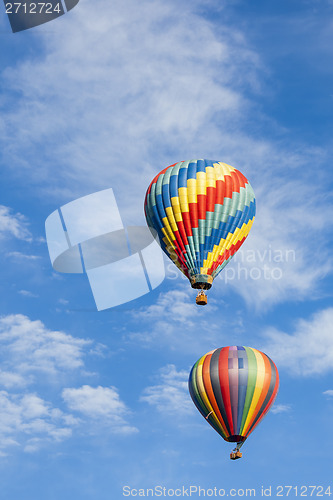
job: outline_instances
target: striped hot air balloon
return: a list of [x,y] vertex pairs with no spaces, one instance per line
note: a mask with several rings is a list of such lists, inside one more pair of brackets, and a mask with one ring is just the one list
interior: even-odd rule
[[279,377],[277,369],[273,361],[266,355],[260,351],[249,347],[231,346],[217,349],[204,355],[194,364],[189,377],[189,390],[193,401],[200,412],[214,429],[227,441],[237,443],[234,455],[238,453],[240,456],[231,456],[231,458],[241,458],[239,448],[266,414],[272,405],[277,395],[279,383]]
[[[251,228],[255,215],[255,198],[251,185],[240,171],[224,163],[202,159],[179,162],[164,169],[153,179],[147,191],[145,202],[145,213],[148,226],[157,231],[162,248],[167,255],[188,278],[193,288],[206,290],[210,288],[214,279],[227,264],[244,242]],[[202,291],[201,298],[197,303],[206,303],[205,295]]]

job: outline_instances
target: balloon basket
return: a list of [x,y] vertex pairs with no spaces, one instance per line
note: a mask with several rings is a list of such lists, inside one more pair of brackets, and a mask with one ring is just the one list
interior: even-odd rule
[[196,304],[199,305],[206,305],[207,303],[207,295],[202,291],[200,292],[199,292],[196,298]]
[[232,460],[236,460],[242,458],[242,453],[239,451],[235,451],[237,452],[231,452],[230,455],[230,459]]

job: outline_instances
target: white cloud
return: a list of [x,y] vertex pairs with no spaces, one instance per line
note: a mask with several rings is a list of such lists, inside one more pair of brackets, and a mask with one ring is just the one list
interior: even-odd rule
[[45,401],[33,393],[28,393],[23,395],[15,394],[10,394],[5,391],[0,391],[0,448],[2,456],[6,455],[11,447],[15,447],[20,448],[27,452],[34,452],[38,450],[47,443],[58,442],[71,436],[72,430],[66,422],[63,413],[59,409],[53,408],[51,404]]
[[188,390],[188,378],[189,374],[186,370],[177,371],[175,365],[170,364],[159,370],[159,383],[156,385],[150,386],[144,389],[143,393],[140,400],[156,407],[159,412],[166,413],[170,415],[179,416],[193,412],[193,405],[190,398]]
[[[76,377],[86,375],[84,363],[86,356],[103,356],[106,346],[89,340],[77,338],[63,332],[48,330],[41,321],[33,321],[24,315],[11,315],[0,318],[0,334],[1,356],[0,385],[8,390],[0,390],[0,457],[9,453],[11,446],[29,453],[37,452],[41,447],[60,442],[71,437],[74,429],[79,433],[88,426],[92,429],[91,433],[105,432],[105,426],[114,432],[126,435],[137,431],[136,427],[129,425],[126,419],[131,413],[121,399],[115,387],[100,387],[95,388],[85,385],[78,389],[72,388],[60,389],[64,401],[71,412],[64,411],[50,402],[44,400],[38,393],[41,389],[41,383],[46,384],[51,380],[61,386],[67,378],[69,373],[75,373]],[[26,387],[30,387],[30,392],[26,392]],[[99,424],[96,428],[96,420]]]
[[323,392],[324,395],[329,397],[333,397],[333,390],[327,390]]
[[291,405],[287,404],[275,404],[277,405],[273,405],[273,406],[270,411],[272,412],[270,413],[277,414],[282,413],[286,413],[291,411]]
[[299,319],[296,324],[292,334],[285,333],[274,328],[270,328],[264,332],[266,340],[264,346],[260,349],[268,353],[277,365],[278,368],[283,367],[288,371],[295,375],[307,376],[324,374],[333,370],[333,339],[332,335],[333,313],[333,308],[329,308],[316,313],[309,320]]
[[0,238],[11,236],[20,240],[32,241],[31,234],[28,228],[28,224],[26,218],[22,214],[18,213],[13,213],[12,209],[6,206],[0,205]]
[[[257,215],[247,241],[233,260],[225,269],[216,281],[225,281],[218,287],[225,291],[225,282],[243,296],[250,306],[261,310],[283,301],[316,297],[320,292],[320,280],[333,271],[333,263],[328,244],[327,235],[332,229],[332,205],[330,196],[322,195],[322,203],[318,199],[318,193],[307,179],[301,178],[297,180],[284,179],[282,182],[275,174],[271,174],[270,179],[266,179],[256,192],[258,206]],[[313,245],[314,239],[316,243],[315,249]]]
[[129,425],[124,417],[129,414],[129,410],[119,396],[118,391],[115,387],[105,387],[99,386],[95,388],[87,385],[77,388],[65,388],[62,392],[62,396],[68,407],[73,411],[75,411],[89,419],[97,420],[107,426],[109,431],[118,433],[129,434],[138,431],[135,427]]
[[[125,342],[129,341],[138,343],[142,347],[153,349],[166,349],[176,351],[185,351],[198,357],[202,352],[232,343],[242,345],[244,340],[243,335],[246,330],[243,320],[243,315],[240,308],[231,307],[222,298],[218,298],[217,290],[208,291],[208,306],[198,306],[195,302],[197,290],[192,289],[187,279],[183,282],[179,280],[166,281],[173,288],[169,291],[160,293],[156,299],[151,298],[152,304],[132,312],[133,321],[127,325],[127,330],[123,337]],[[140,329],[136,327],[140,321]]]
[[195,324],[195,321],[199,316],[200,311],[198,307],[195,303],[195,298],[196,292],[192,291],[191,295],[191,288],[186,289],[178,286],[178,287],[165,293],[160,294],[155,304],[149,306],[134,314],[141,318],[154,321],[157,320],[168,319],[169,321],[181,326],[185,325],[191,329]]
[[[214,299],[209,298],[209,305],[203,307],[195,304],[196,291],[190,288],[190,283],[183,285],[178,281],[173,281],[173,289],[164,293],[160,293],[155,303],[149,306],[134,311],[132,315],[136,324],[139,318],[141,328],[129,330],[123,338],[138,342],[145,347],[167,348],[174,350],[183,349],[185,345],[188,352],[199,352],[209,344],[217,347],[223,340],[221,333],[222,326],[233,325],[238,321],[238,316],[233,319],[228,318],[220,319],[213,314],[217,309]],[[205,332],[205,336],[194,333],[198,332]]]
[[6,388],[17,387],[23,387],[31,383],[32,382],[31,378],[22,375],[18,373],[7,371],[0,370],[0,386],[2,386]]
[[25,254],[19,251],[14,251],[12,252],[8,252],[6,253],[6,257],[9,257],[16,260],[27,260],[34,261],[42,258],[39,256],[34,255],[30,254]]
[[0,342],[3,357],[2,366],[5,371],[11,373],[11,379],[7,372],[6,378],[7,383],[14,383],[16,378],[19,385],[21,384],[22,377],[29,378],[25,379],[31,383],[34,379],[37,373],[43,373],[50,376],[61,375],[66,371],[71,371],[80,369],[84,367],[84,358],[86,351],[92,344],[91,340],[80,339],[60,331],[52,331],[46,328],[44,324],[39,320],[33,321],[26,316],[18,314],[16,315],[11,315],[0,318]]
[[65,306],[69,304],[69,301],[65,299],[61,298],[59,300],[58,298],[58,303],[62,305],[66,305]]
[[[125,200],[135,200],[137,206],[141,206],[145,187],[158,166],[162,167],[169,155],[166,150],[182,149],[178,154],[202,154],[221,149],[221,137],[235,121],[242,121],[249,105],[239,89],[250,88],[257,89],[259,85],[256,71],[260,64],[258,56],[251,50],[242,35],[225,26],[215,31],[209,22],[196,14],[194,6],[185,2],[150,2],[143,0],[138,10],[135,0],[118,1],[108,4],[101,0],[95,0],[93,9],[89,3],[84,3],[66,19],[55,25],[46,37],[41,30],[39,34],[46,46],[45,55],[29,60],[5,71],[4,77],[15,95],[15,111],[6,109],[7,132],[4,152],[15,162],[16,168],[29,168],[31,179],[49,188],[58,199],[60,193],[73,197],[82,188],[92,190],[109,184],[120,190],[126,184]],[[20,130],[20,141],[12,141],[11,129]],[[138,211],[131,209],[134,217]]]
[[[261,279],[233,280],[230,284],[252,308],[261,309],[286,300],[309,298],[320,288],[320,279],[333,270],[328,242],[322,239],[332,229],[332,200],[323,193],[328,182],[320,172],[328,169],[329,155],[322,150],[289,139],[258,137],[257,128],[278,130],[280,126],[259,113],[255,100],[249,97],[266,91],[265,80],[268,71],[243,35],[220,21],[217,28],[197,13],[195,2],[182,2],[142,1],[138,10],[134,0],[120,0],[107,4],[102,0],[94,0],[94,5],[83,2],[59,23],[53,23],[51,32],[39,31],[40,42],[45,48],[43,55],[29,59],[2,73],[9,90],[4,97],[4,117],[3,150],[7,165],[15,164],[17,170],[28,170],[35,189],[54,197],[59,205],[62,198],[68,201],[102,188],[113,187],[124,222],[143,223],[142,203],[147,185],[161,168],[178,160],[193,157],[207,157],[224,160],[238,168],[250,179],[258,199],[258,215],[245,248],[266,252],[270,247],[281,251],[294,250],[297,259],[277,265],[269,261],[245,264],[248,275],[256,267]],[[265,279],[264,274],[271,275],[276,267],[283,273],[281,279]],[[314,250],[312,243],[315,238],[319,250],[313,259]],[[20,141],[14,141],[14,131],[20,133]],[[316,165],[315,188],[312,166]],[[15,97],[15,107],[9,105]],[[225,288],[217,285],[223,294]]]
[[25,297],[33,298],[37,298],[40,297],[36,294],[30,291],[22,289],[18,291],[19,294]]

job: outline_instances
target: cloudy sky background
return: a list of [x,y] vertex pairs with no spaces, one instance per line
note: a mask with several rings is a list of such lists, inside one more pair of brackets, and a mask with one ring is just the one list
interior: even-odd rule
[[[81,0],[77,7],[63,17],[35,29],[13,35],[3,8],[0,17],[2,45],[0,91],[1,190],[0,209],[1,274],[0,365],[0,466],[5,500],[101,499],[122,498],[122,487],[183,486],[259,488],[263,485],[329,485],[331,480],[333,396],[332,219],[332,108],[333,4],[328,0],[240,1],[131,1]],[[240,169],[250,180],[258,201],[257,217],[246,244],[214,284],[206,309],[193,305],[195,293],[165,260],[167,279],[151,293],[125,305],[97,313],[86,275],[57,274],[50,265],[44,231],[45,218],[59,207],[81,196],[112,187],[125,225],[144,225],[143,200],[149,181],[165,166],[191,157],[221,160]],[[244,446],[244,460],[232,463],[228,456],[231,447],[215,433],[194,408],[187,391],[188,372],[196,359],[213,348],[236,344],[263,349],[277,364],[281,377],[280,391],[273,409]]]

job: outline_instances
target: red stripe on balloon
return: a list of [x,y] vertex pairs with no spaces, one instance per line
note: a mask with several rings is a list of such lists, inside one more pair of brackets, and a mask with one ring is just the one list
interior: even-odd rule
[[193,236],[191,224],[190,213],[188,212],[183,212],[182,214],[184,226],[187,237]]
[[216,204],[223,204],[225,193],[225,182],[221,180],[217,180],[216,183]]
[[241,189],[239,188],[244,188],[245,186],[248,182],[246,178],[242,173],[237,170],[236,170],[233,172],[236,177],[237,175],[239,187],[238,191]]
[[183,245],[188,245],[188,242],[186,233],[183,221],[177,221],[176,223],[177,225],[181,240],[182,244],[182,248],[184,249],[184,252],[186,252],[185,246]]
[[198,207],[196,203],[189,203],[189,210],[191,225],[192,228],[198,228]]
[[232,417],[231,404],[229,386],[228,358],[229,351],[229,347],[226,347],[221,350],[219,358],[219,375],[221,391],[222,396],[224,403],[228,421],[229,426],[232,436],[234,433],[233,421]]
[[232,181],[232,192],[239,192],[240,190],[240,180],[237,175],[237,172],[233,171],[230,174]]
[[198,218],[204,220],[206,217],[206,195],[197,195],[198,216]]
[[233,182],[232,177],[228,174],[229,175],[225,175],[224,180],[225,178],[225,197],[232,198],[233,188]]
[[207,187],[206,190],[207,194],[207,198],[206,203],[207,201],[206,210],[210,212],[214,212],[216,195],[216,188],[214,187]]
[[247,178],[238,170],[236,170],[238,176],[240,180],[240,185],[241,187],[245,187],[248,182]]

